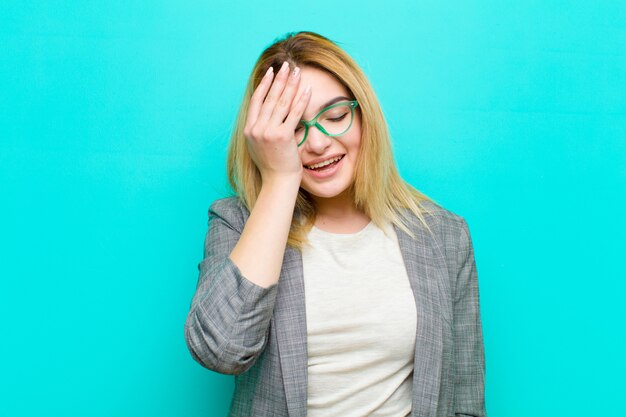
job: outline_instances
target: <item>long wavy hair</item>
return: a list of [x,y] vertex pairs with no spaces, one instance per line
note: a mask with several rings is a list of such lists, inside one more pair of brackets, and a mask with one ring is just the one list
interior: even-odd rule
[[[401,179],[394,162],[387,124],[377,98],[366,76],[354,60],[342,49],[329,39],[312,32],[289,33],[265,49],[257,61],[250,76],[232,135],[228,154],[227,171],[230,184],[248,210],[252,210],[261,189],[262,182],[260,173],[249,154],[245,136],[243,132],[251,96],[271,65],[277,73],[283,62],[287,61],[291,67],[313,67],[327,72],[344,85],[359,103],[357,110],[361,116],[361,141],[355,169],[355,175],[351,191],[356,207],[364,212],[378,227],[389,221],[411,235],[409,224],[414,222],[414,215],[418,223],[429,229],[422,214],[427,211],[421,203],[429,198]],[[306,237],[315,220],[315,206],[313,198],[300,187],[287,244],[300,249],[306,242]]]

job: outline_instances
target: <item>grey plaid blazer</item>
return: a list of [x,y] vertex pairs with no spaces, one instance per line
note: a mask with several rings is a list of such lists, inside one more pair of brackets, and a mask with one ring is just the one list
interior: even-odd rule
[[[209,228],[205,239],[204,258],[199,264],[199,280],[185,324],[186,343],[194,359],[206,368],[222,373],[235,375],[235,389],[230,410],[230,417],[307,416],[307,337],[302,260],[299,250],[287,248],[278,284],[265,289],[245,279],[229,257],[250,214],[235,196],[214,202],[209,211]],[[412,230],[416,239],[395,228],[420,318],[417,322],[413,379],[412,416],[428,417],[467,416],[485,416],[484,393],[485,364],[479,306],[478,284],[472,244],[466,223],[462,218],[432,203],[424,203],[430,212],[425,217],[433,234],[416,225]]]

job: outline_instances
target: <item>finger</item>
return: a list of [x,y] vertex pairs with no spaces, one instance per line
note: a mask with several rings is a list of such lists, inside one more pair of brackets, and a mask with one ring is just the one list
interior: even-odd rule
[[292,107],[286,120],[285,121],[285,127],[291,130],[295,130],[303,115],[310,100],[311,96],[311,87],[309,84],[305,89],[301,96],[296,100],[296,104]]
[[270,125],[278,125],[283,123],[290,110],[300,82],[300,68],[296,66],[289,76],[285,87],[278,101],[270,118]]
[[259,119],[267,121],[269,120],[273,112],[277,102],[281,95],[286,83],[289,69],[289,65],[286,60],[276,75],[275,79],[260,110]]
[[250,100],[249,106],[247,114],[247,121],[248,125],[252,126],[257,120],[265,97],[272,83],[274,75],[272,66],[270,66],[259,84],[255,90]]

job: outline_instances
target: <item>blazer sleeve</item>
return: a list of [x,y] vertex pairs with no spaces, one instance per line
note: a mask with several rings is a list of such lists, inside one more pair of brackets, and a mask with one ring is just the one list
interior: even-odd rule
[[229,257],[241,234],[245,222],[240,203],[233,203],[234,199],[217,200],[209,210],[209,225],[204,244],[204,259],[198,264],[199,274],[198,283],[185,324],[184,330],[187,346],[193,358],[206,368],[225,374],[241,374],[252,366],[266,345],[269,329],[277,292],[277,284],[265,289],[246,279]]
[[479,294],[477,273],[472,242],[466,222],[462,220],[462,231],[457,252],[457,259],[458,271],[455,288],[454,299],[454,318],[453,323],[455,354],[454,368],[455,382],[455,417],[473,416],[486,416],[484,396],[485,370],[485,360],[479,304]]

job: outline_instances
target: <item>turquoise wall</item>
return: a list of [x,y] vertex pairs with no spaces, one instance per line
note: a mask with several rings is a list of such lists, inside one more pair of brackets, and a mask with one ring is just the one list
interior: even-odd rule
[[304,5],[296,2],[98,1],[4,1],[0,7],[0,312],[0,416],[224,416],[233,387],[232,379],[206,370],[193,361],[184,343],[183,326],[196,282],[210,202],[228,192],[224,172],[225,149],[248,74],[261,50],[278,36],[290,31],[314,30],[337,41],[360,63],[376,90],[389,122],[399,169],[411,183],[470,222],[479,273],[487,365],[487,404],[490,416],[614,416],[623,414],[626,330],[625,204],[626,186],[626,4],[622,1],[465,1],[341,2],[323,0]]

